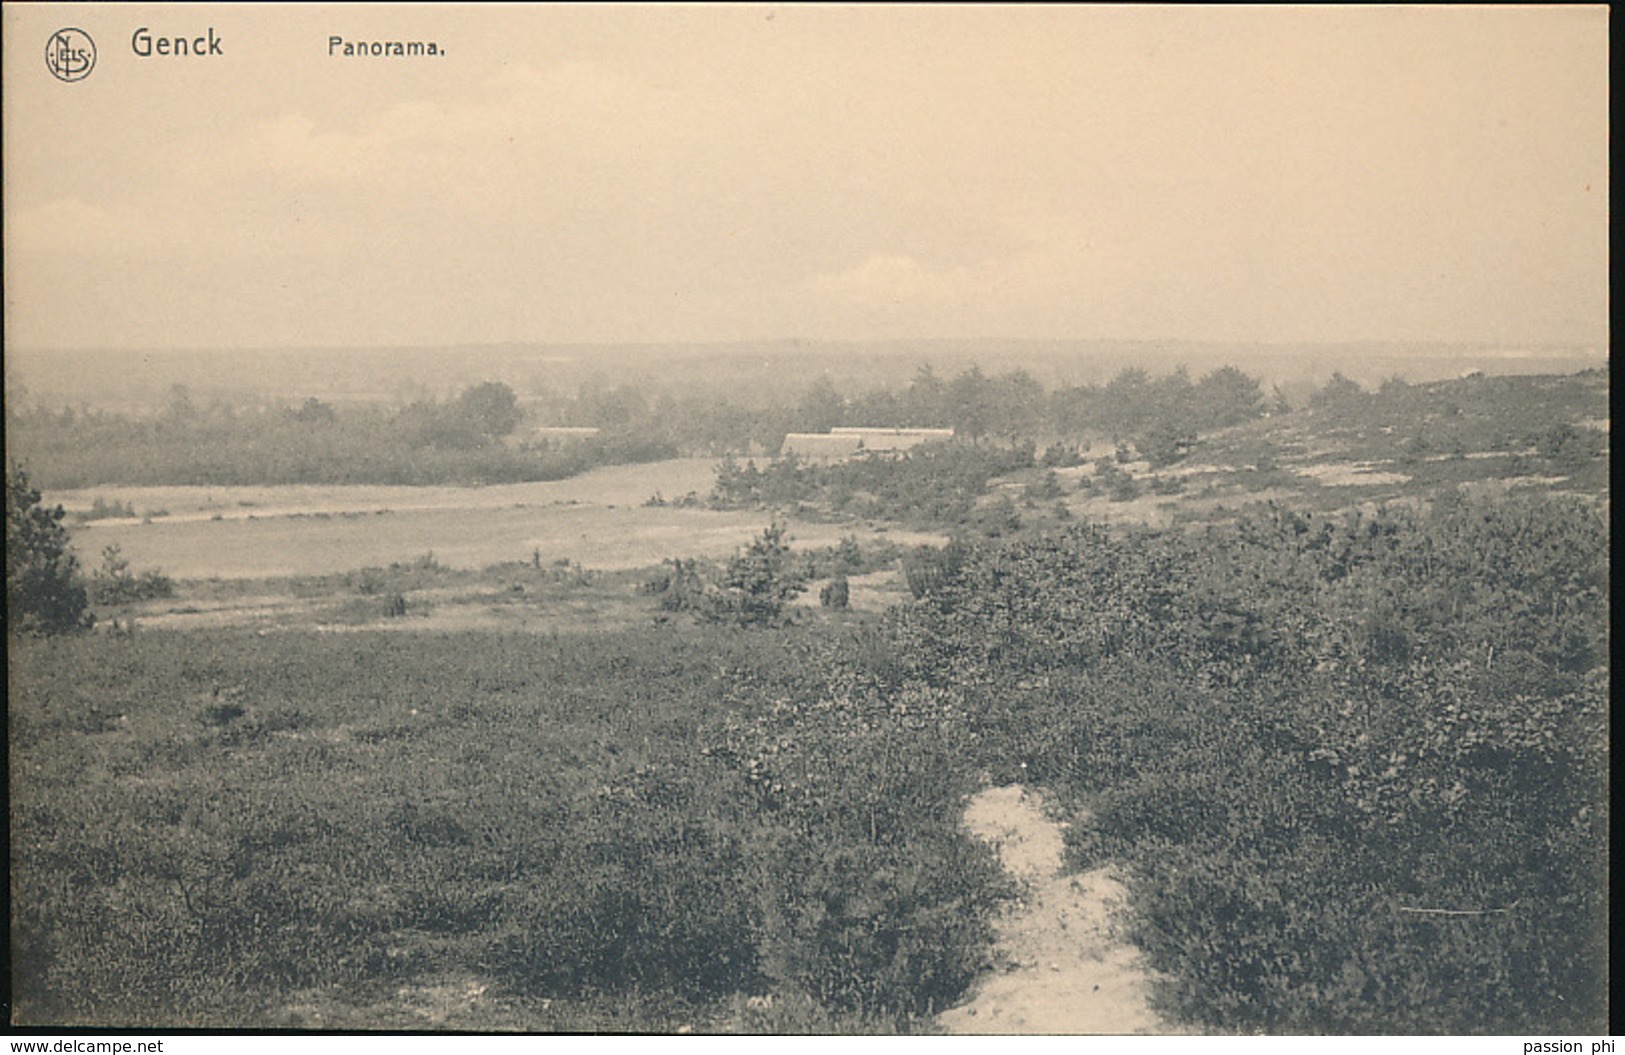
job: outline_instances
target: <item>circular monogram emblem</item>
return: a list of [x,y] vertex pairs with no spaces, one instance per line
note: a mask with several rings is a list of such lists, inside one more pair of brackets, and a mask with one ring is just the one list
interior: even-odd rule
[[66,82],[78,81],[88,76],[96,62],[96,51],[94,42],[85,31],[74,28],[64,28],[53,33],[47,43],[45,54],[47,68],[57,78]]

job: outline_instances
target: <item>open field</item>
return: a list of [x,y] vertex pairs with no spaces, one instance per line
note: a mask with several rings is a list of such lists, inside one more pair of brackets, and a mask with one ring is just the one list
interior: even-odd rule
[[[467,570],[540,556],[542,562],[570,561],[595,571],[645,568],[672,557],[727,557],[763,528],[764,514],[643,504],[658,492],[668,499],[708,491],[715,477],[714,460],[684,459],[643,465],[609,467],[557,482],[475,487],[193,487],[107,488],[46,494],[45,500],[75,512],[88,511],[96,498],[130,504],[139,512],[165,511],[167,515],[87,521],[75,528],[74,545],[91,559],[106,546],[117,545],[136,568],[158,568],[176,579],[239,578],[321,575],[410,560],[430,552],[445,566]],[[793,543],[799,547],[829,546],[848,534],[872,538],[880,533],[900,544],[941,543],[938,534],[802,520],[790,521]]]

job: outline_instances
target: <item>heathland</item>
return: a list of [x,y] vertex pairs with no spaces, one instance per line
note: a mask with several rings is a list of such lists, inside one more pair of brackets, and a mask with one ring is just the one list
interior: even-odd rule
[[[66,1025],[759,1032],[936,1032],[993,970],[1014,900],[1035,892],[962,822],[966,802],[990,787],[1029,786],[1066,824],[1066,866],[1120,878],[1117,934],[1142,953],[1160,1026],[1192,1032],[1466,1033],[1601,1032],[1607,1019],[1609,579],[1607,371],[1362,384],[1341,374],[1296,394],[1229,367],[1046,386],[1019,369],[965,369],[880,388],[815,379],[783,400],[599,382],[524,396],[485,378],[443,395],[354,403],[313,394],[249,404],[168,387],[149,410],[7,402],[8,450],[33,487],[8,488],[8,692],[14,1023]],[[953,427],[954,441],[834,461],[782,454],[784,434],[844,425]],[[78,590],[90,628],[26,634],[20,616],[51,583]],[[79,558],[23,582],[21,540],[54,529]],[[582,440],[531,431],[551,425],[600,430]]]

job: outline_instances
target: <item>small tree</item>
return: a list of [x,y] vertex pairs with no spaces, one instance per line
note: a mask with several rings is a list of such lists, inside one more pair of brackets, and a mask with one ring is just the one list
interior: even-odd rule
[[87,590],[88,600],[99,605],[117,605],[173,596],[173,581],[159,571],[152,570],[137,574],[132,571],[129,562],[116,544],[104,547],[102,566],[92,574]]
[[1327,384],[1310,397],[1310,406],[1319,408],[1353,404],[1362,398],[1365,394],[1364,390],[1358,382],[1348,378],[1340,372],[1334,372]]
[[1029,482],[1024,488],[1023,494],[1028,503],[1051,501],[1061,496],[1062,490],[1059,478],[1053,470],[1049,470],[1035,480]]
[[706,587],[696,559],[668,558],[659,572],[642,586],[643,592],[658,596],[661,609],[668,611],[704,610],[707,600]]
[[1185,457],[1197,442],[1197,433],[1185,424],[1165,420],[1153,424],[1135,442],[1153,468],[1160,468],[1174,463]]
[[970,550],[963,540],[956,537],[943,547],[920,546],[903,558],[903,569],[906,583],[913,597],[918,600],[942,589],[957,577],[970,555]]
[[790,550],[782,524],[774,523],[742,553],[731,560],[724,572],[719,616],[747,625],[771,625],[782,621],[785,605],[802,589],[803,583],[789,561]]
[[60,505],[51,509],[41,505],[41,494],[30,486],[26,472],[14,464],[8,467],[6,497],[7,547],[7,623],[13,632],[50,634],[88,628],[94,619],[87,610],[86,590],[78,581],[78,561],[69,548],[67,531],[61,523],[66,513]]
[[843,574],[825,584],[820,593],[820,604],[827,608],[845,609],[849,607],[850,599],[850,588],[848,578]]
[[338,418],[333,408],[314,396],[307,398],[299,409],[293,412],[293,417],[301,423],[314,424],[333,424]]
[[1125,502],[1135,500],[1139,495],[1139,486],[1135,478],[1130,473],[1118,473],[1111,486],[1109,497],[1112,502]]
[[990,502],[974,511],[970,519],[970,525],[985,535],[996,538],[1017,532],[1022,528],[1022,522],[1019,511],[1008,495],[1000,493]]

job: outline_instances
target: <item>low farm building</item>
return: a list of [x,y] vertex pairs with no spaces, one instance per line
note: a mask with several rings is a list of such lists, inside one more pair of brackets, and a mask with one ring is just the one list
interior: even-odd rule
[[844,460],[856,457],[894,454],[925,443],[950,440],[953,436],[953,429],[860,427],[837,427],[826,433],[787,433],[780,454],[811,460],[826,461]]
[[780,452],[782,456],[792,456],[807,460],[840,460],[855,456],[863,449],[863,437],[818,433],[790,433],[785,436]]
[[599,435],[600,429],[596,427],[552,426],[535,427],[530,434],[531,441],[567,442],[588,440]]
[[[897,428],[875,427],[836,427],[831,429],[831,435],[858,435],[870,441],[887,441],[887,449],[900,449],[926,442],[937,442],[951,440],[955,434],[953,428]],[[878,442],[870,442],[868,446],[875,449]]]

